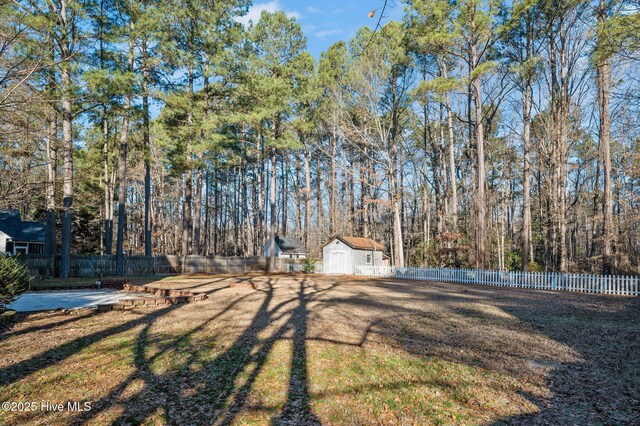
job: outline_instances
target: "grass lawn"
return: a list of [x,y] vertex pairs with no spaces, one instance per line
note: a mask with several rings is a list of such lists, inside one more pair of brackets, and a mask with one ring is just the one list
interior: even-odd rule
[[[208,292],[206,302],[94,314],[88,311],[67,315],[56,313],[30,314],[0,333],[0,401],[91,402],[92,410],[84,412],[0,412],[0,424],[183,424],[188,425],[211,424],[407,424],[638,424],[640,420],[640,298],[611,297],[478,286],[344,277],[306,276],[170,276],[151,285]],[[251,284],[250,288],[228,287],[238,281]]]

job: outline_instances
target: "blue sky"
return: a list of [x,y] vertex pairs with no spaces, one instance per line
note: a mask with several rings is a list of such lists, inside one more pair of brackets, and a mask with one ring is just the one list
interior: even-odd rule
[[[377,22],[384,0],[328,0],[324,1],[292,0],[254,0],[253,6],[249,9],[249,13],[238,21],[248,24],[249,20],[257,21],[262,11],[266,10],[272,12],[276,10],[282,10],[289,16],[297,19],[308,39],[308,48],[312,55],[316,58],[332,44],[340,40],[350,40],[361,26],[368,25],[373,28]],[[401,0],[390,0],[383,17],[382,24],[394,19],[400,20],[403,14],[404,6]],[[368,14],[374,9],[378,9],[374,18],[369,18]]]

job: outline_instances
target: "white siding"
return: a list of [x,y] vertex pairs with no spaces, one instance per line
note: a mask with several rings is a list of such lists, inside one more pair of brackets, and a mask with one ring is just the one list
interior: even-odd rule
[[[379,251],[361,250],[355,250],[337,239],[335,239],[323,247],[323,272],[330,274],[338,274],[342,273],[351,274],[355,274],[355,266],[367,265],[367,254],[371,256],[371,261],[368,265],[372,265],[381,266],[383,263],[383,253]],[[336,261],[332,262],[332,253],[336,253],[339,252],[345,252],[345,270],[336,270]],[[334,257],[339,255],[335,254]]]
[[[370,265],[371,266],[382,266],[383,262],[383,256],[382,252],[378,251],[364,250],[354,250],[354,257],[353,262],[354,266]],[[367,262],[367,255],[371,256],[370,257],[370,262]]]
[[6,243],[9,238],[10,240],[9,236],[1,231],[0,232],[0,253],[5,253],[6,251]]
[[[264,256],[266,257],[270,257],[270,241],[269,241],[265,244],[264,251]],[[276,243],[275,245],[275,257],[277,258],[281,257],[281,253],[282,253],[278,245]]]
[[[335,239],[323,247],[323,272],[330,274],[342,274],[340,273],[353,274],[354,269],[353,266],[353,250],[347,245],[337,239]],[[335,261],[332,265],[332,257],[332,253],[344,253],[345,254],[344,265],[344,270],[340,269],[336,270],[336,266]],[[334,254],[333,257],[338,255]]]

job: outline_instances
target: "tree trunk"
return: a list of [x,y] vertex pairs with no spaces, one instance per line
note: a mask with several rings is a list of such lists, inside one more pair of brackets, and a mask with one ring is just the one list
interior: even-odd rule
[[194,254],[198,255],[202,254],[201,238],[202,202],[203,173],[204,153],[200,153],[200,163],[197,169],[197,178],[195,200],[195,209],[193,231]]
[[326,232],[324,215],[324,208],[322,196],[322,167],[321,152],[318,150],[316,157],[316,193],[317,215],[317,225],[321,233],[322,232]]
[[[477,179],[476,202],[477,221],[476,242],[476,267],[483,270],[486,266],[486,247],[485,222],[486,218],[485,201],[485,174],[484,141],[484,133],[482,103],[480,84],[479,78],[475,78],[472,82],[473,94],[475,102],[475,134],[474,132],[477,154]],[[475,65],[477,60],[476,51],[476,47],[472,44],[471,51],[471,62]]]
[[147,41],[145,35],[143,45],[143,55],[144,59],[143,72],[143,129],[143,145],[144,167],[145,174],[144,177],[144,238],[145,256],[151,256],[153,244],[152,239],[151,202],[151,167],[150,160],[151,156],[150,139],[149,91],[149,78],[146,62],[147,54],[146,45]]
[[363,238],[369,238],[370,232],[370,228],[369,223],[370,219],[369,214],[369,180],[370,174],[368,161],[369,157],[369,146],[364,146],[362,159],[363,163],[360,170],[361,191],[362,233]]
[[275,242],[277,222],[276,211],[276,175],[277,157],[275,148],[271,148],[271,158],[270,181],[270,230],[269,253],[268,273],[275,273]]
[[[129,88],[129,92],[126,94],[123,115],[123,121],[120,138],[119,167],[118,212],[118,222],[116,252],[116,275],[120,276],[125,274],[124,261],[124,240],[125,218],[126,195],[127,185],[127,163],[126,165],[128,146],[128,132],[130,117],[130,112],[132,97],[132,88]],[[130,22],[128,68],[128,72],[133,72],[134,60],[134,48],[135,40],[133,35],[134,29],[134,23],[132,19]]]
[[210,210],[209,206],[210,184],[210,174],[209,167],[206,168],[205,183],[205,190],[204,197],[205,195],[204,218],[204,230],[203,255],[208,256],[210,252]]
[[[613,217],[610,144],[611,122],[609,110],[609,106],[611,87],[611,60],[607,53],[601,51],[597,63],[597,76],[599,116],[599,138],[604,179],[604,185],[602,206],[603,214],[603,274],[608,275],[612,274]],[[606,41],[602,40],[604,28],[606,21],[607,7],[604,0],[600,0],[597,19],[600,30],[598,34],[598,43],[600,48]]]
[[[457,233],[458,227],[458,210],[457,187],[457,182],[455,160],[455,144],[453,122],[453,113],[451,107],[449,92],[445,96],[445,105],[447,112],[447,122],[449,142],[449,148],[448,152],[449,156],[449,166],[451,193],[451,204],[450,209],[452,221],[452,231]],[[448,71],[446,61],[442,60],[442,70],[443,78],[448,79]]]
[[257,187],[257,229],[256,233],[258,237],[258,247],[261,251],[265,243],[265,233],[264,229],[265,217],[265,198],[264,194],[265,190],[265,184],[263,183],[264,165],[263,153],[264,149],[261,138],[261,135],[258,135],[257,163],[256,169],[257,179],[256,185]]
[[330,195],[329,206],[329,234],[333,236],[336,231],[336,167],[337,145],[337,137],[336,130],[334,127],[333,133],[330,137],[330,151],[331,159],[330,157],[329,184]]
[[[182,267],[182,272],[184,272],[186,260],[186,256],[192,253],[193,245],[193,225],[192,206],[193,184],[193,179],[191,166],[189,166],[184,174],[184,196],[182,230],[182,254],[183,258]],[[189,99],[193,101],[194,93],[194,86],[195,72],[193,64],[190,63],[188,73],[188,83]],[[187,120],[189,128],[189,142],[194,142],[193,121],[193,112],[191,107],[187,115]],[[192,159],[188,149],[187,150],[187,161],[191,161]]]
[[113,197],[111,179],[109,171],[109,129],[106,106],[103,106],[102,128],[103,148],[103,164],[104,194],[104,236],[105,254],[110,255],[112,254],[113,235]]
[[400,194],[398,174],[399,170],[396,166],[396,162],[398,154],[398,147],[395,141],[395,133],[391,130],[391,154],[389,170],[389,193],[391,204],[391,209],[393,217],[392,223],[393,256],[394,262],[394,266],[399,267],[404,267],[404,243],[402,233],[402,223],[399,199]]
[[281,190],[282,212],[282,217],[281,236],[287,236],[288,214],[288,167],[288,161],[286,155],[282,155],[280,163],[281,163]]
[[308,146],[305,142],[304,157],[304,163],[305,185],[305,208],[304,231],[304,244],[308,251],[310,240],[310,236],[311,228],[310,224],[311,220],[311,182],[310,159],[310,151]]
[[54,258],[57,252],[56,235],[55,191],[57,172],[57,118],[55,109],[51,106],[48,110],[47,121],[47,157],[48,155],[47,168],[46,197],[45,254]]
[[531,88],[527,80],[524,85],[523,98],[523,118],[524,122],[523,137],[523,201],[522,224],[522,270],[526,272],[529,267],[529,263],[534,259],[529,259],[531,226],[531,208],[530,187],[529,174],[530,166],[529,151],[531,120]]
[[185,257],[190,254],[192,235],[192,208],[191,204],[192,202],[193,184],[192,173],[188,171],[184,173],[183,183],[184,187],[183,216],[182,243],[181,253],[183,257]]
[[392,202],[393,218],[393,228],[394,252],[394,263],[396,267],[405,267],[404,256],[404,252],[402,230],[402,225],[399,202],[394,197],[394,201]]
[[61,251],[60,278],[66,278],[70,277],[71,269],[71,248],[73,212],[72,214],[73,200],[73,139],[72,120],[71,85],[71,78],[68,64],[64,64],[61,71],[61,78],[63,86],[62,97],[63,147],[63,209]]

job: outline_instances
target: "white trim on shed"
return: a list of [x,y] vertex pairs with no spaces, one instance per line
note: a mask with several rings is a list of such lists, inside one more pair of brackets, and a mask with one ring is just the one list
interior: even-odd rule
[[323,246],[323,272],[329,274],[355,274],[355,266],[363,265],[380,266],[383,264],[383,253],[375,248],[367,249],[355,249],[337,237],[335,237]]

